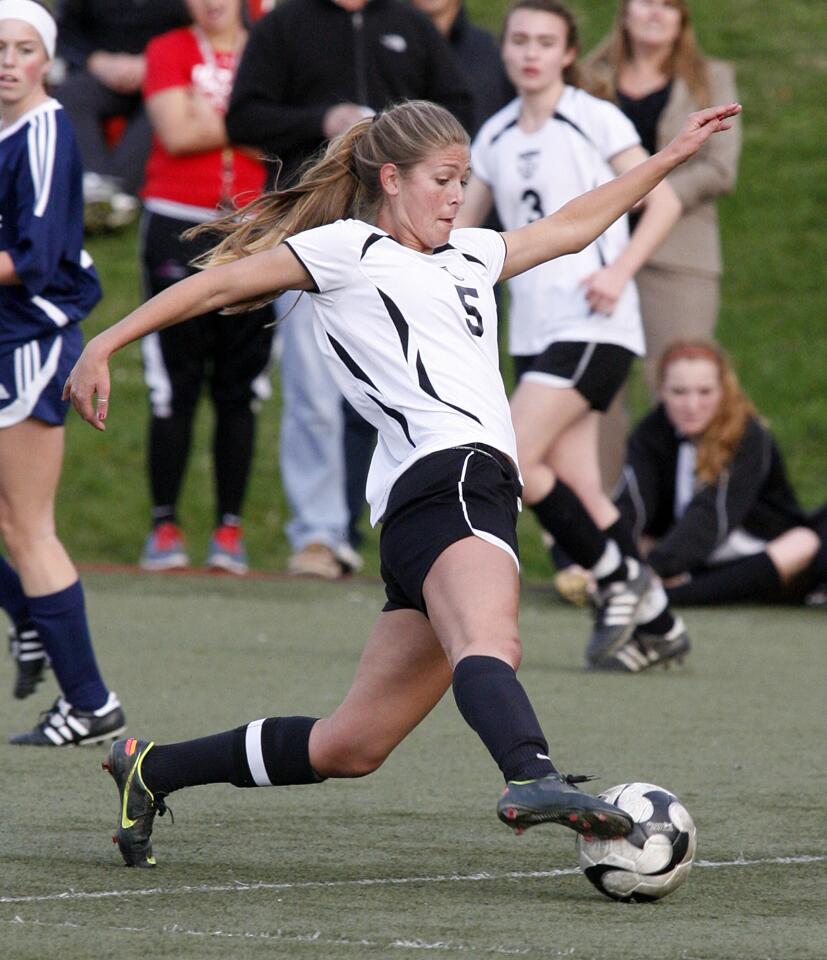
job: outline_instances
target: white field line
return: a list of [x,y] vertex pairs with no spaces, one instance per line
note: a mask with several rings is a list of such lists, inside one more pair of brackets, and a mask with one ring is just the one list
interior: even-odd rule
[[[541,871],[519,871],[500,873],[481,872],[470,874],[455,874],[386,878],[361,878],[342,880],[263,882],[210,885],[206,884],[112,890],[86,891],[68,890],[52,894],[13,896],[0,896],[0,905],[58,901],[75,901],[114,898],[243,892],[299,890],[317,888],[325,889],[334,888],[442,883],[460,883],[504,880],[547,879],[581,874],[578,867]],[[697,860],[693,868],[712,869],[774,865],[788,866],[827,862],[827,855],[801,855],[795,856],[749,859],[743,857],[727,861]]]
[[[307,933],[289,933],[279,929],[272,931],[258,931],[198,930],[185,927],[179,924],[166,924],[159,927],[135,926],[102,927],[96,924],[94,929],[98,933],[172,934],[203,938],[252,941],[264,941],[274,944],[311,944],[327,947],[388,948],[442,952],[480,953],[494,955],[520,956],[532,953],[536,955],[534,948],[515,947],[496,945],[478,947],[458,941],[429,941],[419,938],[398,938],[382,941],[364,938],[326,937],[318,930]],[[0,920],[2,924],[18,927],[32,927],[84,931],[85,925],[67,921],[61,922],[45,922],[37,920],[28,920],[16,915],[13,919]],[[575,953],[575,947],[544,950],[543,955],[547,957],[570,957]]]

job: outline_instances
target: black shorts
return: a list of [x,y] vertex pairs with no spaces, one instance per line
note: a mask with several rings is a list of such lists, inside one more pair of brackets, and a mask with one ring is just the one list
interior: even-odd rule
[[606,343],[561,341],[553,343],[541,354],[514,356],[515,376],[518,381],[528,374],[532,379],[552,387],[577,389],[593,410],[605,412],[628,376],[629,370],[636,355],[626,348]]
[[484,444],[473,443],[440,451],[420,459],[398,479],[392,489],[383,521],[380,539],[380,571],[385,585],[387,601],[382,610],[415,609],[428,615],[422,593],[423,583],[433,563],[446,548],[456,541],[475,535],[502,548],[519,564],[516,524],[520,505],[521,487],[516,469],[504,454]]

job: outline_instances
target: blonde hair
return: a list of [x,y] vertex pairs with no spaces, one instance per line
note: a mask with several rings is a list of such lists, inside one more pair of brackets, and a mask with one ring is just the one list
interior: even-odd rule
[[[625,25],[626,8],[631,0],[621,0],[614,23],[609,33],[585,59],[582,66],[585,83],[590,92],[604,99],[617,101],[617,78],[621,66],[632,59],[631,43]],[[678,77],[685,82],[698,108],[710,106],[710,84],[706,59],[697,42],[691,20],[688,4],[683,0],[670,0],[682,15],[678,37],[664,65],[664,70],[670,78]]]
[[678,360],[705,360],[714,364],[718,371],[721,396],[717,411],[702,435],[697,447],[696,471],[699,479],[707,483],[714,483],[726,466],[730,463],[743,436],[749,420],[757,415],[755,407],[743,392],[735,372],[725,352],[718,344],[704,340],[679,340],[673,342],[660,357],[657,369],[657,384],[659,388],[663,386],[669,367]]
[[[273,247],[296,233],[351,216],[371,222],[375,220],[384,197],[379,171],[387,162],[396,165],[403,175],[437,149],[456,144],[469,145],[468,135],[457,119],[443,107],[426,101],[410,100],[357,122],[304,165],[295,184],[282,190],[276,187],[240,209],[188,232],[190,236],[205,232],[222,234],[224,238],[194,263],[198,268],[227,263]],[[261,306],[275,299],[276,293],[265,298],[233,306],[226,312],[239,312]]]
[[[513,13],[519,10],[527,10],[543,12],[552,14],[563,20],[567,27],[566,51],[572,50],[579,51],[579,41],[577,21],[571,10],[558,0],[513,0],[505,16],[502,30],[501,43],[505,38],[509,21]],[[563,81],[572,86],[580,86],[580,77],[576,60],[563,70]]]

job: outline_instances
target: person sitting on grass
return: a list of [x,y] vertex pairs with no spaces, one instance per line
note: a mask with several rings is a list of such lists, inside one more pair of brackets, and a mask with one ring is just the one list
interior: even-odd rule
[[542,219],[504,234],[484,229],[453,229],[470,172],[469,136],[448,110],[427,102],[412,100],[355,123],[289,189],[274,191],[212,226],[227,231],[202,272],[171,286],[90,342],[64,388],[84,420],[104,430],[108,406],[92,399],[109,396],[111,354],[139,337],[212,309],[253,307],[289,288],[310,295],[317,343],[344,395],[380,432],[366,490],[373,523],[383,521],[380,551],[387,601],[367,642],[353,684],[329,717],[269,717],[200,740],[157,746],[149,739],[116,740],[106,762],[121,795],[116,840],[127,865],[152,866],[151,829],[168,793],[187,786],[224,781],[242,787],[315,783],[330,777],[359,777],[373,772],[452,687],[459,711],[485,744],[507,783],[498,805],[499,818],[518,831],[538,823],[554,821],[587,836],[623,836],[633,827],[630,816],[578,788],[552,764],[546,738],[516,671],[522,655],[518,629],[519,569],[516,523],[521,489],[514,434],[499,366],[494,283],[586,246],[741,110],[735,103],[691,114],[678,137],[654,157]]
[[707,340],[682,340],[673,342],[662,355],[656,372],[660,404],[642,420],[630,437],[626,464],[615,496],[619,511],[631,523],[652,567],[663,579],[670,601],[678,605],[723,604],[738,602],[798,602],[816,595],[827,579],[827,504],[809,515],[801,506],[788,479],[783,459],[772,432],[742,391],[733,368],[721,347]]

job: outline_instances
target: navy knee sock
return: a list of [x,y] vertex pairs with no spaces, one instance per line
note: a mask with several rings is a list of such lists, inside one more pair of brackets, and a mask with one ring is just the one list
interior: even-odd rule
[[585,568],[590,569],[596,565],[606,549],[607,537],[596,525],[578,497],[570,487],[558,478],[545,498],[530,506],[544,529],[553,535],[555,540],[572,560]]
[[4,558],[0,555],[0,606],[8,615],[15,625],[25,622],[30,618],[29,602],[23,591],[22,585],[18,574]]
[[84,595],[81,583],[77,581],[70,586],[53,594],[28,598],[31,616],[65,699],[79,710],[94,710],[104,705],[108,697],[108,691],[99,672],[91,642],[86,615]]
[[317,783],[323,780],[311,767],[309,759],[309,735],[317,718],[305,717],[279,717],[254,721],[233,730],[198,739],[174,744],[154,746],[147,754],[142,765],[143,781],[153,793],[165,796],[171,792],[184,787],[214,783],[230,783],[239,787],[246,787]]
[[667,589],[668,600],[677,606],[690,605],[723,604],[741,602],[752,602],[757,603],[778,601],[782,595],[782,583],[776,568],[766,551],[731,562],[712,567],[693,575],[688,583]]
[[503,661],[490,656],[469,656],[458,662],[453,675],[453,691],[457,705],[464,719],[478,735],[501,770],[506,781],[534,779],[556,771],[548,756],[548,746],[530,702],[512,667]]

